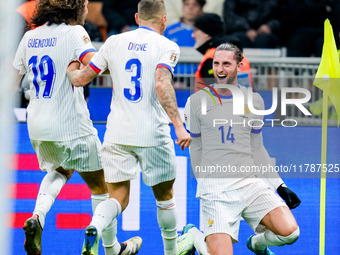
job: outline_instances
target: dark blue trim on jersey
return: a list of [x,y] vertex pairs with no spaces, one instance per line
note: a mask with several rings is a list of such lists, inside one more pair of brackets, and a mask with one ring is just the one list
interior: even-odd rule
[[[224,96],[219,94],[218,96],[222,99],[232,99],[233,97],[233,95]],[[210,93],[214,96],[217,97],[214,92],[210,89],[209,88]],[[210,85],[211,87],[215,87],[213,86],[217,83],[214,83]],[[240,85],[238,85],[238,88],[240,88]]]
[[[232,99],[233,97],[233,95],[226,96],[220,95],[218,96],[222,99]],[[211,94],[216,97],[217,97],[213,91],[209,89]]]
[[97,52],[97,50],[93,48],[86,50],[80,54],[79,59],[80,63],[82,61],[83,57],[85,57],[86,54],[90,52]]
[[140,26],[139,28],[141,28],[145,29],[155,32],[157,32],[152,29],[148,27],[144,26]]
[[94,64],[94,63],[90,61],[89,64],[89,65],[98,75],[101,71],[101,69],[100,69],[95,65]]
[[190,137],[196,138],[201,137],[201,133],[196,134],[198,133],[193,133],[188,130],[187,129],[188,133],[192,136]]
[[262,129],[262,128],[258,129],[253,129],[252,128],[251,133],[256,134],[257,134],[261,133]]
[[164,63],[160,63],[157,65],[157,69],[159,66],[167,67],[165,68],[169,69],[169,70],[173,76],[174,74],[171,67],[168,65]]

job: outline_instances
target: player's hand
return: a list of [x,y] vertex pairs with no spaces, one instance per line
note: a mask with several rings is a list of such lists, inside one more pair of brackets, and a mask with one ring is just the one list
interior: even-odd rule
[[68,65],[67,69],[67,73],[69,73],[75,70],[79,70],[80,68],[80,62],[78,61],[73,61]]
[[281,198],[286,201],[287,206],[291,209],[293,209],[300,205],[301,201],[297,195],[291,190],[283,184],[281,184],[277,189],[277,191]]
[[182,127],[177,130],[175,130],[176,134],[178,139],[175,141],[181,148],[181,150],[183,150],[190,145],[192,138],[191,140],[190,134],[186,131],[184,127]]

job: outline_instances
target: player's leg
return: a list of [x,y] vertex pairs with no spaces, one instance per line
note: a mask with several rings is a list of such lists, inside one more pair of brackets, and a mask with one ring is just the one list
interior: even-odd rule
[[161,234],[163,239],[164,253],[166,255],[177,255],[177,244],[176,240],[177,236],[177,213],[175,200],[173,196],[173,185],[176,174],[176,159],[173,142],[172,141],[165,144],[153,147],[141,148],[136,149],[135,152],[138,156],[143,175],[143,180],[146,185],[151,186],[156,199],[157,211],[157,218],[158,224],[161,230]]
[[[97,206],[102,202],[108,199],[109,196],[104,176],[104,172],[102,168],[100,157],[100,151],[101,145],[100,141],[96,135],[90,135],[77,139],[77,143],[74,143],[74,146],[70,154],[70,163],[63,163],[70,167],[71,166],[75,167],[82,178],[84,180],[91,191],[92,195],[91,194],[92,209],[94,214]],[[106,244],[112,245],[114,240],[115,236],[112,235],[114,226],[113,222],[108,228],[103,231],[102,237],[104,246]],[[92,241],[95,242],[97,238],[92,238]],[[97,246],[93,249],[97,252]]]
[[188,233],[192,235],[194,240],[194,246],[197,251],[200,255],[209,255],[207,249],[207,245],[206,243],[204,234],[194,225],[192,224],[187,224],[183,229],[183,234]]
[[269,247],[276,246],[282,246],[286,244],[292,244],[298,239],[299,235],[299,228],[293,215],[288,207],[284,206],[280,206],[272,210],[262,219],[261,224],[267,227],[267,230],[263,233],[254,236],[250,239],[253,249],[258,250],[262,250],[269,246]]
[[163,240],[164,250],[165,255],[177,255],[177,245],[176,241],[177,235],[177,213],[175,200],[173,196],[173,186],[174,180],[170,180],[153,186],[152,187],[153,192],[156,199],[157,209],[157,218],[159,226],[161,230]]
[[[113,183],[107,183],[110,198],[105,201],[101,202],[97,207],[90,224],[86,230],[86,239],[91,242],[95,242],[95,245],[98,245],[100,235],[103,239],[103,243],[106,255],[131,254],[136,254],[140,248],[143,240],[139,237],[133,237],[123,243],[119,243],[116,237],[117,233],[117,221],[116,219],[120,214],[127,207],[129,200],[130,185],[130,181],[123,181],[125,182]],[[104,239],[104,235],[106,236],[105,242]],[[107,237],[112,237],[109,240]]]
[[211,255],[232,255],[233,253],[232,239],[230,235],[223,233],[216,233],[207,236],[206,239],[208,253]]
[[[289,209],[281,199],[271,190],[268,187],[262,180],[258,180],[256,186],[250,186],[253,195],[249,195],[253,202],[246,208],[242,214],[243,217],[254,230],[255,232],[260,223],[266,228],[262,232],[254,236],[250,236],[247,241],[247,247],[256,254],[274,254],[267,247],[280,246],[293,243],[299,238],[299,228],[293,215]],[[253,197],[250,196],[257,196]]]
[[[232,244],[238,241],[238,236],[240,224],[240,215],[244,207],[242,198],[237,190],[231,190],[229,191],[223,191],[211,193],[207,193],[203,195],[200,195],[201,212],[205,241],[207,245],[207,251],[209,255],[221,254],[225,255],[233,254],[233,248]],[[202,251],[197,249],[200,254],[200,252],[205,253],[204,246]]]
[[[92,195],[91,194],[92,209],[93,215],[97,207],[101,202],[106,201],[109,197],[107,186],[105,182],[104,174],[103,169],[92,172],[79,172],[79,173],[83,179],[87,184],[91,191]],[[103,230],[101,236],[103,243],[104,249],[109,250],[105,253],[108,255],[112,253],[109,252],[116,246],[115,242],[117,231],[117,223],[116,218]],[[120,250],[119,246],[116,250]]]
[[[140,237],[135,237],[123,243],[119,243],[116,237],[117,232],[116,219],[126,207],[129,201],[130,181],[135,175],[137,162],[135,158],[129,151],[127,146],[123,146],[112,144],[104,143],[101,154],[104,170],[105,179],[107,182],[107,186],[110,198],[98,204],[95,211],[91,222],[85,232],[85,246],[83,250],[83,254],[87,254],[88,250],[92,251],[97,250],[97,248],[99,237],[102,237],[106,255],[129,254],[136,254],[141,246],[142,241]],[[105,240],[110,236],[109,240]]]
[[91,252],[97,251],[98,243],[100,237],[111,236],[111,240],[103,240],[103,244],[105,249],[106,255],[118,255],[123,247],[118,242],[116,237],[117,231],[117,223],[116,219],[126,207],[129,199],[130,181],[124,181],[126,182],[112,183],[107,184],[110,198],[102,202],[97,206],[93,216],[90,224],[87,228],[85,232],[85,245],[83,253],[84,255],[86,250],[91,250]]
[[32,145],[36,152],[38,158],[40,169],[47,172],[40,185],[38,195],[32,217],[26,220],[23,227],[26,237],[24,246],[26,251],[30,254],[41,254],[41,238],[43,227],[44,229],[46,215],[49,211],[61,189],[71,177],[74,171],[75,170],[64,170],[60,165],[64,157],[63,150],[59,144],[52,142],[36,141],[32,140]]

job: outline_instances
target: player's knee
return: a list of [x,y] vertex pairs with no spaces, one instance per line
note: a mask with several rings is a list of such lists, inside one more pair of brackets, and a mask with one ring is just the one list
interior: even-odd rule
[[292,231],[289,235],[285,236],[278,236],[280,240],[281,239],[284,243],[285,244],[292,244],[298,239],[300,234],[300,230],[298,226],[297,227],[293,232]]
[[94,182],[87,183],[88,186],[91,191],[92,194],[97,195],[106,194],[108,193],[107,188],[105,182],[94,181]]
[[293,222],[289,222],[289,224],[286,224],[284,228],[283,228],[279,231],[278,235],[283,236],[289,236],[297,230],[299,229],[299,227],[295,221]]
[[76,170],[72,169],[66,170],[61,167],[59,167],[59,169],[58,167],[54,173],[58,173],[66,177],[68,181],[70,179],[75,171]]

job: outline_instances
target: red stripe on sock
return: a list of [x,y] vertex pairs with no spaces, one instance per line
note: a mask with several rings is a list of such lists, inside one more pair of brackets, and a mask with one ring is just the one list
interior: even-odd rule
[[158,207],[162,210],[168,209],[174,206],[176,205],[174,204],[169,205],[171,206],[163,207]]
[[15,199],[36,199],[39,189],[39,184],[25,183],[16,183],[14,184],[9,184],[10,196],[10,198]]
[[91,198],[91,192],[87,186],[86,184],[66,184],[61,191],[57,198],[57,199],[62,200],[87,200]]
[[56,216],[56,228],[59,229],[83,229],[87,227],[90,224],[91,220],[91,214],[83,213],[58,213]]
[[24,224],[25,221],[32,216],[32,213],[8,213],[6,217],[6,224],[8,228],[22,228]]

